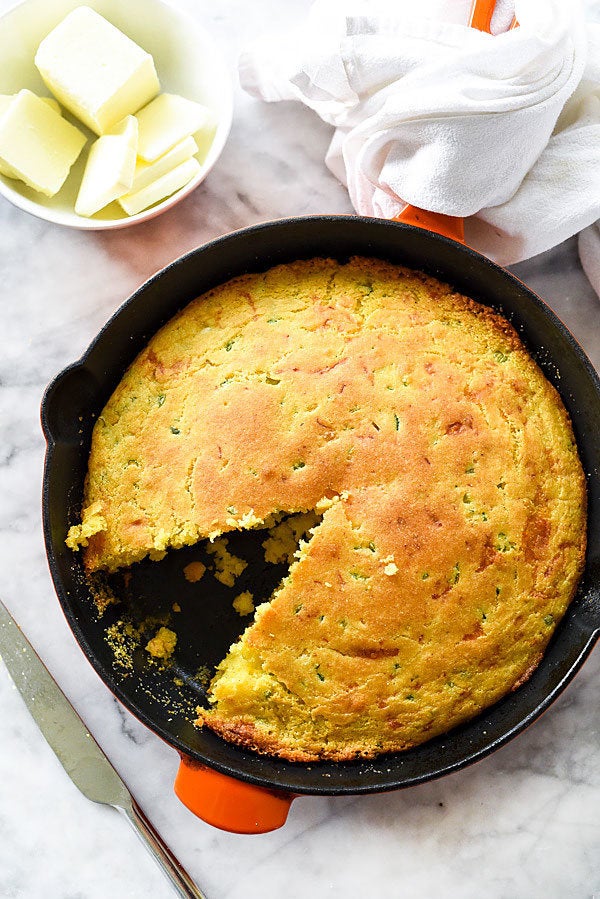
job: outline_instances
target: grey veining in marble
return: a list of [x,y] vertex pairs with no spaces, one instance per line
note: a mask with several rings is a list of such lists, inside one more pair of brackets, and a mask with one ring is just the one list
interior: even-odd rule
[[[39,406],[45,385],[64,365],[77,358],[104,322],[135,287],[171,260],[208,239],[256,222],[295,214],[352,212],[346,192],[323,165],[331,130],[306,109],[293,104],[263,105],[237,90],[234,128],[221,159],[205,183],[179,206],[145,225],[114,233],[78,233],[39,221],[0,201],[0,301],[2,305],[0,368],[0,594],[151,819],[211,899],[259,899],[388,896],[399,899],[589,899],[600,894],[600,652],[596,650],[564,694],[538,722],[517,739],[477,765],[433,783],[391,794],[357,798],[301,798],[293,804],[287,827],[270,835],[242,837],[220,832],[195,819],[172,794],[178,755],[120,707],[84,659],[61,614],[47,569],[41,531],[40,498],[44,445],[39,423]],[[48,748],[0,664],[0,895],[5,899],[169,899],[172,890],[123,819],[109,809],[89,803],[77,792]],[[600,367],[600,303],[582,274],[574,240],[514,268],[563,317],[596,366]],[[222,42],[232,66],[244,41],[263,30],[294,25],[309,4],[304,0],[291,2],[224,0],[216,4],[172,0],[204,20]],[[11,0],[0,0],[0,14],[9,8]]]

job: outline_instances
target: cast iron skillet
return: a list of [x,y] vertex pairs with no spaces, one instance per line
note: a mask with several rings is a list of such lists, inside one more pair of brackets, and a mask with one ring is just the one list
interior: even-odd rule
[[[221,827],[241,832],[261,832],[283,824],[293,794],[340,794],[382,791],[413,785],[449,773],[487,755],[520,732],[549,706],[578,670],[600,635],[600,380],[569,331],[541,299],[510,274],[472,250],[446,238],[410,225],[356,217],[317,216],[284,220],[252,227],[216,240],[184,256],[154,276],[128,300],[102,330],[81,360],[61,373],[48,388],[42,404],[42,423],[48,444],[43,487],[44,532],[51,573],[64,613],[85,655],[112,692],[143,723],[182,753],[182,763],[175,787],[179,796],[195,813]],[[170,554],[164,563],[141,563],[121,605],[109,607],[99,620],[81,567],[81,557],[65,547],[66,530],[78,519],[92,427],[96,418],[128,366],[158,328],[194,297],[234,276],[302,258],[327,255],[342,262],[357,253],[420,269],[451,284],[459,291],[507,315],[544,372],[558,390],[572,418],[589,490],[589,531],[586,569],[578,593],[556,632],[539,667],[528,682],[468,724],[412,750],[367,761],[309,764],[290,763],[240,749],[193,725],[193,709],[203,698],[203,687],[196,674],[201,664],[213,668],[245,625],[213,584],[204,602],[192,601],[191,592],[199,585],[188,585],[180,569],[197,549]],[[139,622],[152,608],[167,609],[175,599],[179,602],[177,671],[184,686],[175,685],[172,674],[148,663],[144,650],[134,653],[134,673],[122,674],[105,639],[106,627],[126,610]],[[264,571],[254,570],[251,576],[264,579]]]

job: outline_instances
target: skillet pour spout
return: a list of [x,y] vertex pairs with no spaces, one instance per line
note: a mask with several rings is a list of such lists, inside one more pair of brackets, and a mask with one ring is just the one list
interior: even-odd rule
[[[175,784],[178,795],[194,812],[222,828],[240,832],[262,832],[281,826],[294,795],[370,793],[407,787],[445,775],[486,756],[522,731],[552,703],[580,668],[600,635],[600,379],[577,342],[548,306],[514,276],[458,242],[408,224],[348,216],[312,216],[262,224],[225,236],[183,256],[145,283],[108,322],[79,362],[65,370],[49,387],[42,403],[42,420],[47,446],[43,491],[44,532],[49,563],[58,597],[75,637],[91,664],[112,692],[135,716],[182,755],[182,765]],[[194,297],[236,276],[303,258],[326,255],[342,262],[355,255],[370,256],[423,271],[451,284],[456,290],[506,315],[552,384],[556,387],[571,417],[588,486],[588,544],[586,568],[577,593],[531,679],[474,720],[443,736],[405,752],[366,760],[304,764],[288,762],[244,750],[193,724],[195,708],[205,700],[204,688],[195,676],[199,664],[214,668],[230,635],[231,624],[189,619],[190,651],[181,663],[179,687],[168,670],[145,664],[134,653],[132,670],[120,670],[106,639],[106,628],[123,614],[119,605],[109,606],[100,618],[79,556],[65,547],[65,536],[80,513],[92,429],[99,413],[129,365],[158,329]],[[172,583],[158,574],[154,596],[171,595]]]

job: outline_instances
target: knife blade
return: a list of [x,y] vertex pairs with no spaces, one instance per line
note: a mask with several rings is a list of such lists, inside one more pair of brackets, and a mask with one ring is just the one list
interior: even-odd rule
[[4,604],[0,600],[0,656],[36,723],[72,781],[87,798],[95,802],[110,805],[125,815],[180,895],[186,899],[206,899],[149,821],[114,768],[77,713],[46,668]]

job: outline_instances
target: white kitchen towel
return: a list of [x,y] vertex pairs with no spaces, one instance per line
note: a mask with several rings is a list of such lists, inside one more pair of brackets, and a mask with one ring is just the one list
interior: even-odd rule
[[[360,0],[315,0],[306,23],[293,34],[263,37],[240,58],[240,79],[245,90],[267,101],[299,99],[336,128],[325,160],[330,169],[347,185],[354,208],[359,214],[392,217],[408,204],[466,218],[467,242],[502,264],[515,263],[545,250],[600,219],[600,28],[595,1],[584,5],[578,0],[499,0],[490,35],[467,27],[471,0]],[[508,31],[514,11],[520,27]]]

